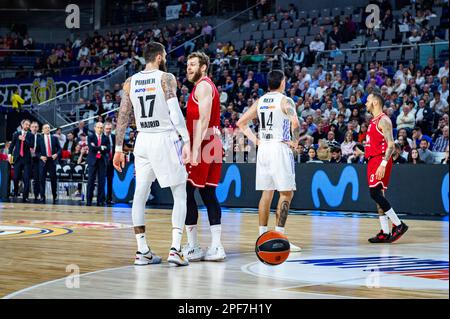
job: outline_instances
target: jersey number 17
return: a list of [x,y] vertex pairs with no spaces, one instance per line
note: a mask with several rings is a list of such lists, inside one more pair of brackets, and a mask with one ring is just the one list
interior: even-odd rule
[[[140,102],[141,108],[141,118],[150,118],[153,116],[155,100],[156,95],[146,95],[145,98],[145,102],[143,96],[140,96],[138,97]],[[147,108],[149,109],[147,114],[146,110]],[[148,117],[147,115],[148,113]]]

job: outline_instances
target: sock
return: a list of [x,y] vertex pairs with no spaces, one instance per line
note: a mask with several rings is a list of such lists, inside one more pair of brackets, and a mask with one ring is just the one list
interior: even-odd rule
[[211,247],[216,247],[221,246],[221,226],[219,223],[218,225],[214,225],[210,227],[211,233],[212,242],[211,243]]
[[268,231],[268,227],[266,226],[259,226],[259,235],[261,235],[266,232]]
[[182,234],[183,234],[181,229],[177,228],[172,228],[172,246],[170,247],[174,248],[178,251],[180,251],[181,247]]
[[197,230],[197,225],[186,225],[186,231],[187,235],[188,243],[191,247],[198,245]]
[[393,207],[386,212],[385,213],[389,218],[395,226],[397,226],[401,225],[401,222],[397,215],[393,209]]
[[145,253],[146,253],[150,250],[147,244],[146,236],[145,233],[135,234],[136,238],[138,247],[138,251],[144,254]]
[[388,217],[385,215],[380,215],[379,217],[381,228],[385,234],[390,234],[390,230],[388,221]]
[[283,234],[285,233],[285,228],[283,227],[276,226],[275,229],[275,231],[279,232]]

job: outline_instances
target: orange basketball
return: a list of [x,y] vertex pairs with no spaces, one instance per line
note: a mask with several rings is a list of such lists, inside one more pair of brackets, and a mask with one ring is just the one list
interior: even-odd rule
[[257,239],[255,247],[255,251],[257,256],[260,261],[266,264],[271,265],[278,265],[284,262],[288,257],[290,253],[290,244],[287,237],[283,234],[279,232],[273,231],[268,231],[263,234]]

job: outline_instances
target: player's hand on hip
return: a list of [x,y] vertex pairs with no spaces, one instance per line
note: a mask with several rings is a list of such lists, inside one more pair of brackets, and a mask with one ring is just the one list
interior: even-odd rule
[[189,163],[190,163],[191,159],[190,145],[188,144],[184,144],[182,150],[182,161],[185,165]]
[[123,152],[115,152],[115,154],[113,160],[113,165],[115,169],[119,172],[122,172],[122,168],[126,167],[125,166],[125,157]]
[[384,178],[385,174],[385,166],[380,165],[377,170],[376,172],[376,176],[377,180],[382,180]]

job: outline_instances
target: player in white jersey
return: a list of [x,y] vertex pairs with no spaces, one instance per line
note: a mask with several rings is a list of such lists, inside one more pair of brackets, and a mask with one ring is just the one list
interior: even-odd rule
[[[260,235],[267,232],[271,204],[275,190],[279,192],[280,196],[276,213],[276,231],[285,233],[285,225],[294,191],[296,190],[294,157],[291,148],[298,144],[299,136],[299,123],[294,101],[283,94],[285,90],[285,76],[281,70],[274,70],[268,73],[269,92],[256,101],[242,117],[237,124],[242,131],[258,148],[256,168],[256,190],[263,191],[259,206],[259,231]],[[257,116],[259,120],[259,138],[251,131],[248,124]],[[291,244],[291,251],[300,251],[299,247]],[[293,135],[292,141],[291,131]]]
[[[184,165],[190,160],[190,137],[176,96],[177,82],[173,75],[165,72],[166,54],[163,44],[151,42],[144,49],[144,57],[147,64],[145,70],[138,73],[127,79],[124,85],[124,94],[121,102],[116,129],[116,146],[113,166],[120,172],[126,163],[122,149],[125,132],[134,108],[134,116],[138,133],[134,147],[136,182],[132,208],[132,219],[138,247],[135,260],[136,265],[156,264],[161,262],[161,258],[153,253],[147,244],[145,233],[145,205],[151,189],[152,182],[157,178],[161,188],[170,187],[174,200],[172,216],[172,245],[169,253],[168,262],[181,266],[189,265],[181,252],[181,242],[186,214],[186,189],[187,173]],[[182,141],[178,140],[181,135]]]

